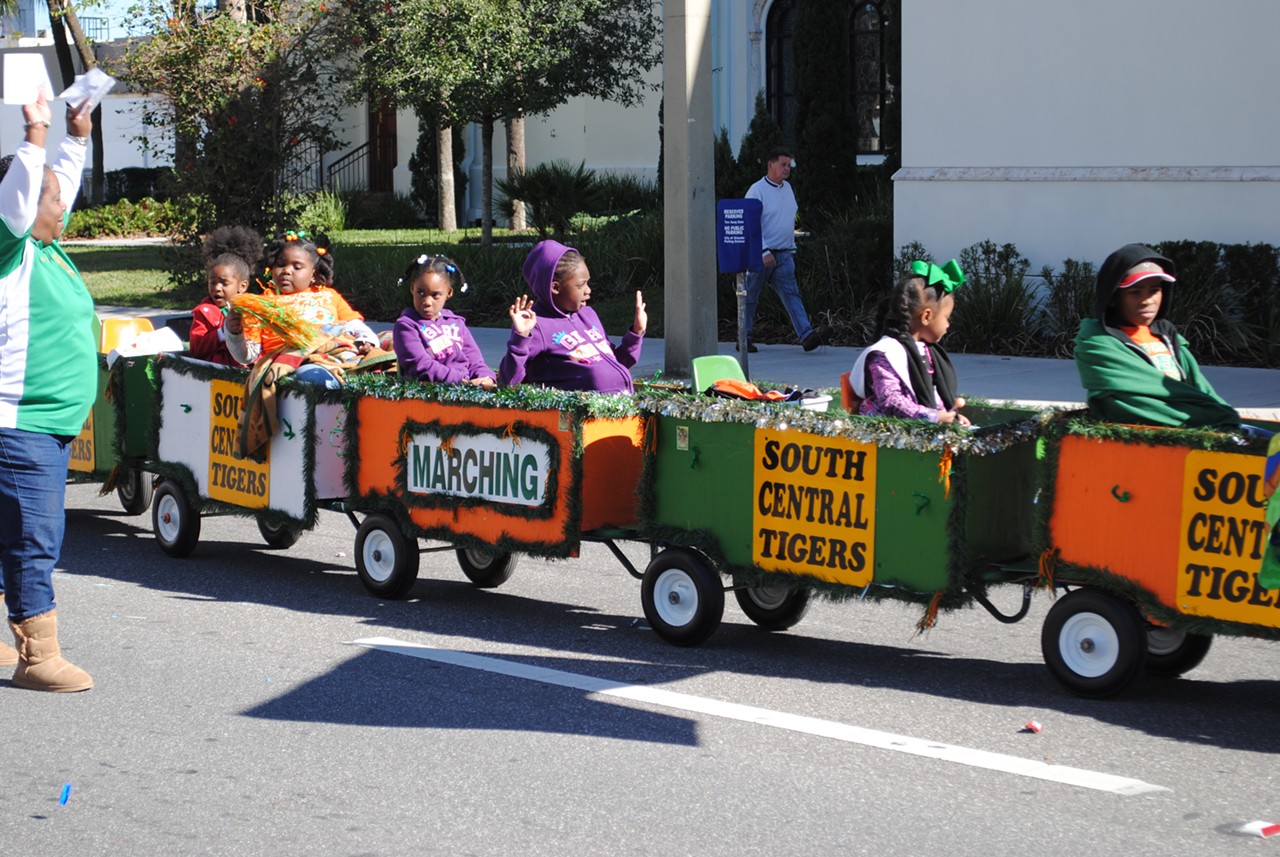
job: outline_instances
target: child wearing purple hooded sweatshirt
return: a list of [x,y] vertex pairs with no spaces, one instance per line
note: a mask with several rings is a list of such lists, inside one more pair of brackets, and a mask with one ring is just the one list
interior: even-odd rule
[[495,374],[486,364],[479,348],[462,317],[445,308],[445,303],[453,294],[453,283],[456,278],[465,292],[467,286],[457,265],[445,256],[422,254],[410,265],[399,283],[408,286],[413,305],[402,312],[393,328],[393,346],[402,376],[440,383],[469,383],[489,390],[495,386]]
[[629,394],[633,389],[629,368],[638,361],[647,324],[647,315],[641,292],[636,292],[635,319],[615,352],[596,313],[585,305],[591,294],[587,264],[578,250],[549,239],[536,244],[523,265],[523,275],[534,297],[521,296],[509,310],[513,325],[506,352],[498,370],[499,383],[509,386],[524,383],[535,383],[566,390]]

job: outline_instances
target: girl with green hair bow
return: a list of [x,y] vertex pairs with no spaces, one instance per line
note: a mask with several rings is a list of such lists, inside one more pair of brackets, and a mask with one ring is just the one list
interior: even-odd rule
[[913,261],[909,273],[895,284],[881,302],[877,320],[879,339],[860,354],[850,373],[850,382],[859,400],[858,414],[927,420],[941,424],[970,425],[969,420],[959,412],[965,401],[956,395],[956,376],[949,357],[939,342],[948,330],[955,303],[954,290],[966,279],[955,259],[942,266],[922,261]]

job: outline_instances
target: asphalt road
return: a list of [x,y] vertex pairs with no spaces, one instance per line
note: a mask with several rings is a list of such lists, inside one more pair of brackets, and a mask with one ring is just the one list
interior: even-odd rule
[[[1280,846],[1239,831],[1250,820],[1280,821],[1278,645],[1255,640],[1219,639],[1202,666],[1180,680],[1143,679],[1120,700],[1086,701],[1066,694],[1042,666],[1038,632],[1050,599],[1039,595],[1024,623],[1002,626],[979,608],[944,615],[927,637],[911,636],[920,609],[897,604],[817,603],[795,630],[771,636],[750,625],[730,597],[720,633],[695,650],[669,647],[644,626],[637,584],[601,546],[586,546],[582,558],[553,563],[525,560],[502,589],[481,592],[466,581],[448,552],[423,556],[423,576],[406,602],[384,602],[365,594],[353,570],[353,527],[333,512],[289,551],[266,550],[249,519],[207,518],[194,556],[168,559],[151,539],[149,516],[128,518],[93,486],[70,486],[64,563],[56,578],[64,648],[98,683],[92,692],[68,696],[27,692],[0,681],[5,779],[0,790],[0,853],[19,855],[268,854],[777,855],[1254,855]],[[1161,789],[1128,795],[1036,778],[1046,763],[1135,780]],[[428,647],[404,654],[350,642],[371,637]],[[945,745],[997,755],[954,751],[952,762],[902,751]],[[591,692],[602,678],[638,692]],[[626,553],[642,567],[649,549],[632,543]],[[1019,591],[1007,586],[996,599],[1012,610]],[[903,737],[871,747],[881,732]]]

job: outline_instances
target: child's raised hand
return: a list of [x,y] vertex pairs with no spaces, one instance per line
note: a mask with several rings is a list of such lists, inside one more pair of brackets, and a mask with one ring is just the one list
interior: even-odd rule
[[642,297],[642,291],[636,290],[635,314],[632,329],[637,335],[644,335],[647,328],[647,318],[646,305]]
[[243,331],[243,325],[240,313],[233,311],[228,311],[224,321],[224,326],[228,332],[234,335],[241,335]]
[[514,331],[524,337],[530,337],[538,318],[532,309],[533,301],[527,296],[519,296],[509,309],[509,316],[511,317]]

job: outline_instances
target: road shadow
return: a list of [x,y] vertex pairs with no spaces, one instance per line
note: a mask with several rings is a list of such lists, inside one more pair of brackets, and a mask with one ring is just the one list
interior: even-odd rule
[[[768,634],[745,620],[730,606],[719,632],[698,648],[665,645],[643,622],[637,584],[619,572],[603,585],[635,588],[635,612],[617,614],[551,597],[529,597],[504,590],[481,590],[465,581],[449,553],[424,555],[424,574],[453,574],[457,579],[420,578],[406,601],[383,601],[370,596],[359,584],[349,556],[320,561],[241,542],[202,540],[194,556],[180,560],[165,556],[153,542],[148,518],[71,509],[62,565],[163,592],[174,598],[256,603],[353,620],[352,638],[383,635],[399,630],[526,646],[553,640],[565,657],[505,655],[505,659],[579,673],[619,682],[656,686],[711,672],[794,679],[857,688],[884,688],[972,702],[1019,707],[1080,716],[1180,742],[1256,752],[1280,753],[1280,737],[1262,727],[1280,706],[1280,682],[1266,680],[1216,681],[1204,670],[1182,679],[1141,678],[1120,699],[1082,700],[1062,689],[1040,663],[1010,663],[905,646],[831,639],[806,634],[804,624],[785,634]],[[443,713],[434,688],[421,688],[378,662],[400,660],[370,653],[355,658],[363,666],[339,669],[326,678],[249,713],[253,716],[308,719],[370,717],[378,725],[463,726],[464,715]],[[406,712],[355,714],[341,710],[342,689],[367,688],[371,676],[388,681],[412,703]],[[512,728],[512,711],[484,712],[481,727]],[[560,729],[535,713],[523,712],[533,729]],[[104,557],[133,551],[147,559],[105,562]],[[672,735],[672,725],[656,719],[650,734]],[[537,561],[523,561],[517,575],[539,573]],[[245,539],[257,539],[256,526],[244,519]],[[848,611],[886,608],[849,604]],[[563,688],[544,690],[564,699]],[[465,679],[491,684],[495,677]],[[687,737],[675,726],[676,741]]]

